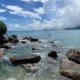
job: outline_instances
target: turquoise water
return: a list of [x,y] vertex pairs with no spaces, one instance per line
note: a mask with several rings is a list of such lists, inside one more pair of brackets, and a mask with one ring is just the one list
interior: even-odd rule
[[[11,44],[12,47],[13,48],[5,52],[5,56],[0,60],[0,80],[9,80],[7,79],[12,80],[69,80],[64,77],[63,77],[59,74],[59,70],[60,60],[65,57],[67,56],[65,55],[68,51],[69,49],[74,48],[78,50],[80,50],[80,31],[78,30],[64,30],[62,31],[9,31],[7,32],[9,36],[10,35],[14,34],[18,35],[18,37],[19,39],[26,36],[31,37],[37,38],[42,42],[40,43],[30,43],[28,40],[26,44],[20,44],[22,43],[15,44]],[[9,57],[16,55],[22,55],[25,54],[39,54],[41,57],[41,61],[39,63],[35,64],[34,63],[34,68],[36,68],[36,69],[32,71],[28,69],[25,69],[23,65],[20,65],[16,66],[10,63],[9,61]],[[58,58],[55,60],[50,59],[52,58],[47,57],[48,53],[52,50],[54,50],[64,52],[62,53],[58,53]],[[43,49],[40,51],[32,51],[32,47],[35,47]],[[66,47],[60,48],[54,47],[52,46],[53,44],[63,46],[67,46]],[[52,44],[47,42],[49,41],[53,41],[54,43]],[[51,36],[48,36],[46,35],[51,34]],[[42,45],[45,47],[40,47]]]

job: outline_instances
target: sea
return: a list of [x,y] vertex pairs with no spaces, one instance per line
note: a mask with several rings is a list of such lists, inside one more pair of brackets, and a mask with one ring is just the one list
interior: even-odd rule
[[[21,43],[13,44],[9,44],[13,47],[9,50],[4,52],[6,53],[5,54],[3,58],[1,59],[0,60],[0,80],[71,80],[67,78],[60,75],[59,72],[60,63],[61,59],[65,58],[66,57],[66,53],[72,48],[79,50],[80,50],[80,30],[61,30],[59,31],[51,30],[49,31],[8,31],[7,33],[9,36],[13,34],[17,35],[18,37],[18,39],[20,39],[26,36],[29,37],[38,38],[41,43],[36,42],[34,43],[29,42],[31,41],[26,40],[27,43],[23,44]],[[37,54],[41,56],[41,61],[33,65],[32,69],[25,68],[25,66],[23,66],[27,64],[17,65],[14,65],[10,63],[9,58],[13,56],[20,55],[28,55],[30,54]],[[58,53],[58,57],[57,59],[53,59],[49,57],[48,58],[48,53],[52,50],[57,51],[61,51],[61,53]],[[32,47],[40,48],[42,50],[38,51],[32,51]],[[64,46],[62,47],[55,47],[51,45],[55,45],[53,44],[60,46]],[[53,41],[55,43],[48,43],[49,41]],[[45,47],[40,47],[40,46],[44,46]],[[50,34],[52,35],[49,35]]]

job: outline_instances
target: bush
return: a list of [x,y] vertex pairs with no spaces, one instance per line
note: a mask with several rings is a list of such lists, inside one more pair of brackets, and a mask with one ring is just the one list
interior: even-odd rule
[[7,28],[5,24],[3,23],[5,22],[0,21],[0,35],[2,35],[6,33],[7,32]]

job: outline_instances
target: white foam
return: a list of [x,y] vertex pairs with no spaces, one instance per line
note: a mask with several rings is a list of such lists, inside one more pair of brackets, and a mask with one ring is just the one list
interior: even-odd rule
[[8,78],[10,79],[6,79],[9,80],[18,80],[15,78]]
[[41,39],[39,40],[42,42],[49,42],[47,40]]
[[62,43],[59,41],[54,41],[54,43]]

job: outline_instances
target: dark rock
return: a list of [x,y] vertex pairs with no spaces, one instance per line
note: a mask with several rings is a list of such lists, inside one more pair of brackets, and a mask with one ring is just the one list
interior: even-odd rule
[[18,43],[20,41],[16,38],[12,40],[11,43]]
[[49,41],[51,42],[47,42],[50,43],[55,43],[53,41]]
[[40,47],[44,47],[42,44]]
[[24,38],[21,39],[23,40],[28,39],[28,37],[24,37]]
[[0,58],[4,56],[4,50],[1,50],[0,48]]
[[26,41],[19,41],[22,43],[26,43]]
[[74,54],[70,56],[69,59],[70,60],[75,62],[76,63],[80,64],[80,55],[76,54]]
[[10,58],[10,62],[14,64],[21,64],[34,63],[38,63],[41,59],[42,58],[38,55],[33,54],[29,55],[23,55],[15,56]]
[[4,44],[4,46],[3,44],[1,48],[10,49],[11,49],[11,46],[6,44]]
[[12,35],[9,37],[9,41],[11,41],[15,39],[16,37],[17,39],[17,35]]
[[60,47],[57,45],[51,45],[55,47]]
[[37,42],[39,40],[35,38],[31,38],[30,41],[33,42]]
[[80,64],[74,63],[76,62],[71,61],[67,58],[65,58],[61,60],[60,68],[59,71],[61,75],[71,79],[74,80],[80,80]]
[[39,48],[32,48],[32,50],[42,50]]
[[9,41],[9,36],[6,34],[2,34],[4,35],[0,36],[0,44],[8,43]]
[[55,58],[59,57],[57,55],[57,52],[55,51],[50,51],[48,54],[49,57]]

